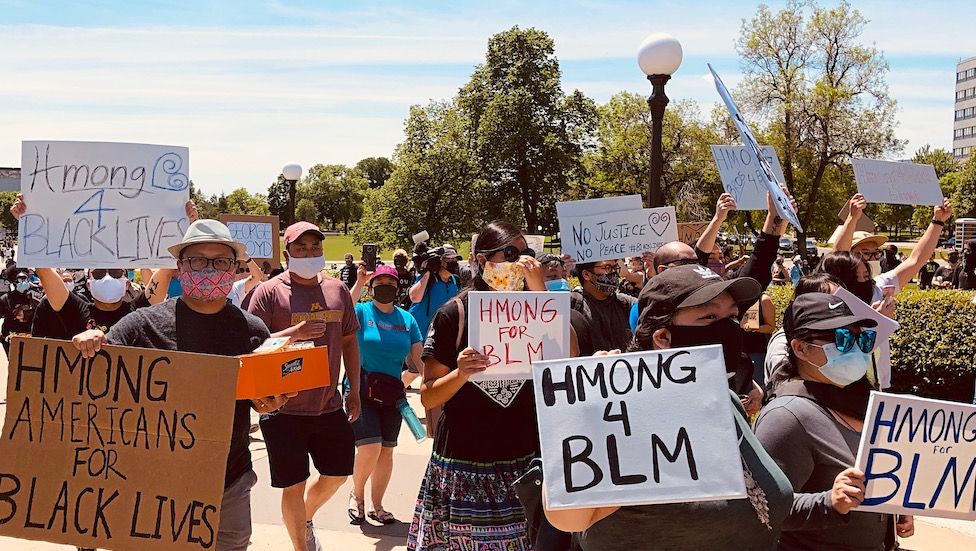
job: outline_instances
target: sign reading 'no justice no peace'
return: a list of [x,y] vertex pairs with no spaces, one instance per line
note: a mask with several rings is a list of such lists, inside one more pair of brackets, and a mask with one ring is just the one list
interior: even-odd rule
[[[583,214],[578,211],[560,210],[559,219],[560,235],[563,253],[569,255],[578,262],[585,263],[611,259],[621,259],[626,257],[639,255],[645,252],[654,252],[664,244],[678,239],[677,221],[674,206],[647,209],[620,210],[591,214]],[[600,204],[594,202],[597,212],[601,211]],[[570,211],[570,215],[563,214]]]
[[189,197],[189,150],[184,147],[123,143],[47,141],[24,141],[22,145],[21,189],[28,209],[19,222],[18,263],[25,266],[75,268],[79,267],[100,268],[138,267],[143,268],[173,268],[177,264],[166,248],[180,241],[188,225],[184,206]]

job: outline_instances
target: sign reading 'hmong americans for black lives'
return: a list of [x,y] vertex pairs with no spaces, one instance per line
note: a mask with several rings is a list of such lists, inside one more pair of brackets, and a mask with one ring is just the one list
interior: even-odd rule
[[84,359],[70,342],[16,337],[11,344],[6,412],[0,443],[0,535],[110,550],[214,550],[234,411],[238,358],[110,346],[104,346],[92,359]]

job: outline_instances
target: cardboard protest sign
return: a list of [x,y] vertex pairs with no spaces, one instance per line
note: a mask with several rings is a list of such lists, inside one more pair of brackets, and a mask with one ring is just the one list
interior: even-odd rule
[[235,406],[235,392],[239,358],[111,346],[104,346],[92,359],[84,359],[70,342],[16,337],[11,344],[6,416],[0,441],[0,535],[101,549],[177,550],[214,549]]
[[870,306],[842,287],[838,287],[834,294],[848,305],[854,315],[871,319],[877,321],[877,327],[871,328],[877,332],[876,348],[874,354],[877,380],[880,389],[888,389],[891,385],[891,350],[890,341],[893,334],[901,326],[898,322],[881,314]]
[[[748,148],[744,146],[733,146],[711,145],[712,154],[715,160],[724,189],[735,198],[737,210],[764,210],[768,208],[766,199],[767,189],[760,173],[762,169],[758,164],[753,162],[752,156]],[[770,146],[760,146],[760,153],[772,170],[776,183],[784,183],[785,179],[774,148]]]
[[[875,223],[873,221],[866,213],[862,213],[860,218],[855,225],[855,231],[865,231],[869,233],[875,233],[877,228]],[[839,219],[843,224],[850,213],[850,204],[846,202],[838,214]]]
[[760,327],[759,316],[760,301],[757,301],[747,309],[743,317],[741,324],[744,329],[757,329]]
[[721,345],[539,362],[532,367],[546,492],[546,508],[556,509],[736,499],[747,497],[738,445],[734,406],[730,400]]
[[972,405],[900,395],[872,392],[869,402],[855,466],[866,474],[866,497],[857,511],[875,512],[976,520],[976,481],[972,478],[976,469],[976,442],[973,437],[976,426],[976,406]]
[[632,210],[637,210],[643,208],[641,195],[627,195],[574,201],[556,202],[557,218],[582,217],[613,212]]
[[707,228],[709,222],[698,222],[696,223],[680,223],[677,225],[678,241],[693,246],[697,244],[698,240]]
[[674,207],[659,207],[661,208],[619,211],[580,217],[561,217],[559,221],[562,249],[563,254],[569,255],[578,262],[593,262],[609,259],[619,259],[629,256],[639,255],[646,251],[654,252],[664,244],[678,239],[676,215]]
[[267,261],[274,267],[280,267],[280,233],[278,216],[261,216],[221,214],[219,218],[229,229],[233,238],[247,247],[248,255],[260,265],[263,261]]
[[21,188],[28,210],[19,220],[18,263],[23,266],[113,268],[132,266],[143,268],[174,268],[177,264],[166,248],[180,241],[188,225],[184,204],[189,198],[189,164],[188,149],[184,147],[122,143],[93,142],[25,141],[22,145]]
[[919,164],[904,162],[855,158],[851,161],[858,190],[868,202],[909,205],[940,205],[944,199],[936,173],[932,165]]
[[531,379],[532,364],[538,361],[569,357],[570,321],[570,298],[568,292],[480,292],[474,291],[469,294],[468,311],[469,345],[489,358],[489,367],[484,372],[470,376],[471,381]]
[[716,88],[726,106],[743,142],[753,162],[760,170],[756,173],[772,198],[779,216],[794,226],[799,231],[803,231],[797,215],[788,197],[779,186],[774,172],[762,153],[759,144],[741,115],[734,101],[718,75],[709,63],[709,67]]

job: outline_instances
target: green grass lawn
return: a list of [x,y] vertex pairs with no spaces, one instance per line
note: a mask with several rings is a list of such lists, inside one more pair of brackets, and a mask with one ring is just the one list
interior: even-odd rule
[[[324,252],[324,256],[328,263],[342,261],[346,253],[352,253],[357,260],[361,257],[362,246],[353,244],[352,235],[327,235],[323,243]],[[470,243],[466,242],[452,243],[457,247],[459,254],[466,259],[470,249]],[[386,262],[391,261],[394,249],[386,249],[380,248],[379,256]],[[412,247],[412,243],[404,243],[401,247],[411,255]]]

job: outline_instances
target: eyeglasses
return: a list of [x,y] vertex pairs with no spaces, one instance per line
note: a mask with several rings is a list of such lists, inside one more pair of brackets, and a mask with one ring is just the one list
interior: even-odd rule
[[197,271],[205,270],[208,266],[212,266],[216,271],[229,271],[238,265],[238,261],[235,259],[224,257],[213,258],[213,259],[202,257],[185,257],[179,261],[185,266],[189,266],[190,270]]
[[475,252],[485,255],[486,257],[494,254],[498,252],[503,252],[505,261],[510,262],[514,262],[518,260],[520,256],[529,256],[534,258],[536,253],[533,249],[529,248],[521,250],[517,247],[513,245],[509,245],[504,247],[490,250],[481,250]]
[[127,273],[126,270],[120,269],[94,269],[89,273],[94,279],[98,280],[102,279],[107,275],[108,275],[115,279],[120,279],[125,278]]
[[598,268],[603,270],[606,272],[611,273],[620,272],[620,267],[616,264],[598,264],[593,267]]
[[865,251],[859,253],[862,259],[869,260],[880,260],[883,256],[883,251],[879,250],[874,251],[870,252]]
[[[847,328],[838,328],[834,330],[833,339],[838,350],[844,354],[852,350],[856,344],[861,351],[865,353],[869,353],[874,349],[877,338],[877,332],[873,330],[863,330],[856,334],[851,330]],[[824,334],[825,340],[830,339],[829,334]]]

